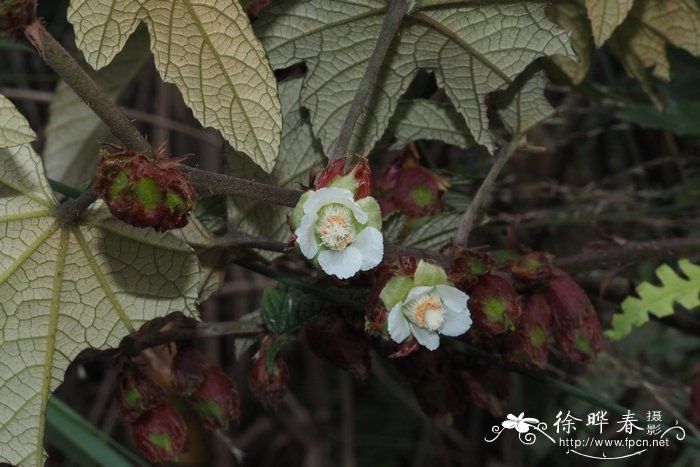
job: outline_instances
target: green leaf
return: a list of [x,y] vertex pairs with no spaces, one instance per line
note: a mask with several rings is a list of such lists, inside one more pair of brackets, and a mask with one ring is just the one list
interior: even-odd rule
[[416,99],[417,100],[399,101],[396,111],[389,124],[388,130],[396,139],[392,146],[394,148],[400,148],[412,141],[420,139],[439,140],[452,145],[466,149],[475,144],[463,117],[459,114],[451,103],[445,103],[432,100]]
[[28,143],[36,139],[36,135],[29,125],[25,118],[18,113],[14,105],[11,101],[4,96],[0,95],[0,147],[8,147]]
[[[42,448],[48,397],[60,383],[66,368],[81,350],[89,347],[101,349],[117,346],[122,337],[147,321],[175,310],[194,312],[196,303],[199,268],[191,249],[175,236],[132,227],[114,219],[102,203],[96,203],[86,214],[80,225],[60,225],[53,214],[56,200],[43,173],[40,160],[29,144],[0,148],[0,306],[0,460],[14,464],[40,466],[45,461]],[[23,125],[23,118],[15,109],[13,118]]]
[[547,14],[557,25],[572,32],[571,43],[578,57],[578,61],[567,55],[556,55],[551,59],[575,85],[581,83],[587,75],[595,48],[591,30],[591,26],[586,9],[580,0],[566,2],[558,2],[548,5]]
[[98,69],[108,64],[123,47],[128,37],[142,21],[148,26],[155,63],[163,81],[174,83],[181,91],[185,101],[201,124],[216,128],[237,149],[247,154],[266,171],[272,171],[279,148],[281,123],[280,106],[276,90],[276,81],[262,48],[253,32],[246,14],[238,1],[202,0],[195,2],[191,0],[71,0],[68,16],[76,31],[76,42],[91,66]]
[[530,78],[524,74],[519,77],[515,85],[499,95],[493,97],[494,106],[501,109],[497,112],[502,121],[511,134],[519,133],[523,134],[538,124],[548,119],[554,114],[554,110],[541,91],[547,83],[547,79],[543,71],[536,71]]
[[270,331],[281,335],[295,334],[301,327],[332,306],[320,298],[283,284],[265,290],[262,297],[260,312],[265,325]]
[[[71,186],[78,186],[94,177],[101,142],[110,141],[110,132],[102,121],[80,98],[66,83],[59,82],[50,106],[50,118],[45,131],[46,137],[46,144],[42,154],[45,164],[45,169],[48,177],[65,183]],[[115,101],[148,58],[148,34],[145,28],[140,28],[131,37],[123,49],[109,65],[97,72],[86,70],[111,100]]]
[[456,232],[457,228],[463,213],[451,212],[446,213],[442,213],[432,218],[423,224],[417,227],[407,234],[402,243],[405,247],[437,251],[451,241]]
[[228,267],[230,256],[227,248],[216,245],[216,237],[197,219],[191,216],[187,225],[183,228],[172,232],[176,235],[178,235],[192,247],[196,252],[199,260],[200,268],[200,274],[198,290],[199,301],[202,302],[220,289],[224,282],[226,269]]
[[596,46],[600,47],[610,37],[613,32],[624,20],[634,4],[634,0],[585,0],[585,3],[591,23],[594,38]]
[[[359,122],[349,149],[350,153],[366,154],[387,127],[400,97],[406,90],[418,70],[423,69],[434,72],[438,82],[464,118],[477,143],[491,145],[484,101],[486,94],[497,89],[507,87],[528,64],[538,57],[555,54],[573,55],[567,33],[557,27],[545,17],[545,5],[541,2],[520,1],[503,3],[483,2],[456,2],[452,4],[431,6],[429,1],[423,1],[420,11],[406,18],[389,52],[372,95]],[[273,3],[263,11],[255,26],[267,51],[273,68],[279,69],[304,61],[309,69],[303,86],[301,103],[310,110],[313,129],[327,153],[337,137],[346,112],[362,77],[378,36],[386,6],[384,0],[289,0]]]
[[[229,174],[273,185],[297,188],[303,183],[308,183],[309,175],[312,168],[325,166],[325,159],[319,149],[318,144],[314,139],[309,122],[302,116],[299,106],[299,98],[303,78],[293,78],[279,83],[279,89],[283,114],[282,142],[280,156],[269,176],[245,159],[238,157],[230,151],[226,153],[226,162],[225,171]],[[291,213],[291,209],[236,197],[228,197],[229,219],[238,229],[251,235],[284,242],[288,241],[291,235],[286,216]],[[266,257],[271,258],[280,254],[265,252]]]
[[661,283],[660,287],[644,281],[635,289],[639,298],[632,296],[626,298],[621,305],[623,313],[614,315],[612,321],[612,328],[605,333],[611,340],[619,340],[631,332],[633,326],[641,326],[649,320],[649,313],[659,317],[671,316],[674,312],[674,303],[678,303],[684,308],[690,310],[700,305],[700,266],[692,264],[687,259],[683,259],[677,264],[685,277],[678,275],[669,265],[662,265],[655,271]]
[[646,128],[650,128],[668,130],[680,135],[700,136],[700,101],[683,100],[675,102],[673,106],[668,106],[662,111],[650,104],[631,103],[627,103],[623,109],[615,113],[616,117],[624,121],[630,122]]

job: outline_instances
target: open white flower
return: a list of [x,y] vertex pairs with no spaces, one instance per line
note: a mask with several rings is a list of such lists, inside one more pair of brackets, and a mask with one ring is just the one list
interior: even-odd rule
[[458,336],[465,333],[470,328],[472,321],[467,307],[468,295],[451,285],[447,280],[445,271],[441,267],[420,261],[413,278],[401,276],[392,277],[382,291],[380,297],[389,311],[388,322],[388,333],[395,342],[400,343],[412,335],[419,343],[430,350],[439,348],[439,334],[450,336]]
[[368,196],[355,201],[351,190],[333,187],[327,187],[314,191],[309,191],[304,194],[295,208],[292,222],[295,227],[296,240],[304,256],[316,262],[327,273],[342,279],[351,277],[361,270],[368,270],[377,266],[383,259],[383,238],[381,232],[381,214],[379,206],[375,199]]

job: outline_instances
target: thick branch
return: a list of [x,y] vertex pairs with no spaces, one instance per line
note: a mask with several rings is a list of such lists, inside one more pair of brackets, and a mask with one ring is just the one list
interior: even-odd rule
[[27,37],[37,50],[39,54],[45,61],[107,125],[113,135],[121,141],[129,149],[148,155],[153,155],[152,147],[121,111],[95,83],[85,71],[63,47],[43,26],[38,20],[25,28],[25,33]]
[[407,0],[389,0],[388,5],[376,44],[368,62],[367,67],[351,103],[335,144],[329,155],[329,159],[333,160],[346,155],[355,126],[360,116],[364,111],[364,107],[374,88],[386,56],[395,36],[398,32],[403,18],[407,13],[409,8]]

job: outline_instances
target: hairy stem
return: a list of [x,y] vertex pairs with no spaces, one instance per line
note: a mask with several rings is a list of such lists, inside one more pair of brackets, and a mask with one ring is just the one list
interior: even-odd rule
[[409,8],[407,0],[389,0],[387,8],[376,45],[368,62],[367,67],[351,103],[335,144],[329,155],[329,160],[334,160],[340,157],[346,156],[356,123],[363,112],[365,104],[373,91],[387,53],[400,27],[402,20],[407,13]]
[[63,47],[43,26],[38,20],[25,28],[25,34],[44,60],[108,126],[112,134],[121,141],[129,149],[151,156],[153,155],[153,149],[143,136],[124,115],[121,111],[95,83],[85,71]]
[[518,148],[523,137],[522,133],[518,133],[514,135],[512,140],[500,148],[494,159],[493,164],[484,180],[480,186],[462,218],[453,242],[454,246],[462,246],[466,248],[468,245],[469,235],[475,222],[478,212],[483,206],[492,190],[496,179],[505,165]]

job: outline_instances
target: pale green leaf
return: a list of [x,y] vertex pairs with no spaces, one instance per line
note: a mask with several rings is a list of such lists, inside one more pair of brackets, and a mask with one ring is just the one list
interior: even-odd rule
[[388,130],[396,139],[392,146],[394,148],[402,147],[412,141],[420,139],[439,140],[452,145],[466,149],[474,145],[474,141],[462,117],[450,103],[445,103],[432,100],[417,99],[406,101],[400,101],[390,123]]
[[199,302],[204,301],[221,288],[225,279],[225,272],[229,262],[229,256],[225,248],[217,245],[215,236],[208,230],[205,225],[193,216],[191,216],[189,222],[184,228],[174,231],[179,236],[189,244],[197,253],[200,265],[199,296]]
[[500,108],[498,113],[503,123],[512,134],[519,133],[524,133],[535,126],[551,117],[555,112],[541,91],[548,81],[543,71],[537,71],[523,83],[519,83],[511,89],[513,96],[504,95],[504,102],[498,102],[498,97],[493,98],[495,106]]
[[[545,5],[541,2],[456,2],[450,5],[432,6],[426,0],[418,12],[406,18],[389,52],[372,94],[355,131],[349,152],[366,154],[387,127],[400,97],[410,84],[419,68],[434,72],[438,82],[464,118],[475,140],[481,144],[491,145],[484,100],[487,93],[510,85],[517,74],[538,57],[555,54],[573,55],[567,33],[556,26],[545,17]],[[310,110],[313,130],[327,153],[337,137],[346,112],[362,77],[378,36],[387,3],[382,0],[291,0],[273,3],[265,9],[255,25],[274,68],[282,68],[304,61],[308,68],[300,102]]]
[[552,58],[555,64],[566,74],[573,84],[580,84],[586,76],[590,67],[593,54],[595,48],[589,19],[582,0],[576,0],[567,2],[558,2],[548,5],[547,14],[556,24],[572,33],[571,43],[579,59],[564,55],[556,55]]
[[600,47],[610,37],[613,32],[623,21],[633,6],[634,0],[585,0],[585,3],[591,23],[595,44]]
[[[112,142],[109,130],[99,117],[89,108],[67,84],[59,82],[50,106],[50,118],[45,131],[46,143],[42,153],[47,176],[72,186],[78,186],[94,177],[101,142]],[[129,40],[124,48],[109,65],[97,72],[87,70],[90,75],[111,100],[115,101],[148,58],[148,37],[146,29],[141,27]]]
[[674,311],[674,304],[677,303],[687,310],[700,306],[700,266],[693,264],[686,259],[681,259],[678,265],[685,277],[678,275],[669,265],[662,265],[655,271],[661,283],[660,287],[644,281],[636,289],[637,297],[631,296],[626,298],[621,305],[623,313],[612,316],[612,329],[606,332],[607,336],[613,340],[618,340],[629,334],[634,326],[641,326],[649,320],[649,315],[653,314],[659,318],[672,315]]
[[266,171],[272,171],[279,148],[281,124],[280,106],[276,90],[276,81],[262,48],[253,32],[245,12],[237,1],[223,0],[87,0],[71,0],[68,16],[76,31],[76,41],[90,65],[98,69],[108,64],[123,47],[128,37],[142,20],[148,27],[155,64],[163,80],[176,84],[195,116],[204,126],[215,127],[238,150],[247,154]]
[[[309,173],[312,168],[325,166],[325,160],[318,147],[318,143],[314,139],[309,123],[303,116],[299,107],[299,100],[302,78],[295,78],[279,82],[279,89],[283,113],[283,126],[281,151],[275,167],[269,175],[264,173],[248,161],[228,152],[226,159],[226,172],[236,176],[278,186],[297,188],[303,183],[308,183]],[[251,235],[285,242],[289,240],[291,233],[286,219],[291,209],[237,197],[229,197],[228,202],[230,220],[236,228]],[[267,257],[278,256],[272,253],[266,253]]]
[[10,147],[30,142],[36,139],[36,135],[25,118],[18,113],[13,103],[4,96],[0,95],[0,147]]
[[[44,175],[40,160],[28,143],[0,150],[0,298],[0,455],[0,460],[22,466],[43,464],[44,456],[42,447],[48,396],[60,383],[67,367],[80,351],[89,347],[100,349],[117,346],[121,338],[144,322],[176,310],[195,311],[199,267],[191,249],[175,236],[129,226],[114,219],[102,203],[98,203],[89,210],[80,225],[60,226],[53,215],[56,200]],[[15,111],[17,120],[23,118]]]

